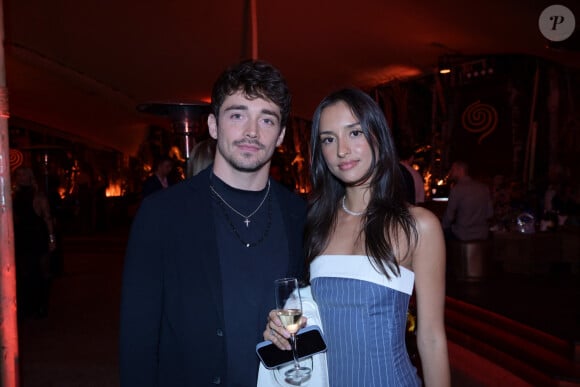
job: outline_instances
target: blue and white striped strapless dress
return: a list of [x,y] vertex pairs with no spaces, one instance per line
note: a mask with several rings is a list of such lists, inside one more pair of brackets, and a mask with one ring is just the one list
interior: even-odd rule
[[350,255],[323,255],[316,258],[310,265],[310,275],[313,296],[319,307],[326,341],[328,346],[327,357],[330,387],[355,387],[420,386],[421,382],[406,350],[405,335],[408,305],[414,284],[414,273],[404,267],[400,267],[401,277],[391,276],[390,280],[374,268],[366,256]]

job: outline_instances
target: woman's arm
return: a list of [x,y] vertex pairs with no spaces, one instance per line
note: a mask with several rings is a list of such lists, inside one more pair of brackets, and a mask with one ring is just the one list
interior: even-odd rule
[[417,342],[422,364],[425,385],[429,387],[436,386],[450,386],[450,375],[446,336],[444,322],[445,282],[445,270],[446,262],[445,244],[441,226],[437,218],[429,211],[420,207],[412,208],[412,213],[416,220],[419,236],[418,244],[414,250],[412,265],[415,275],[415,285],[417,304],[417,318],[418,322]]

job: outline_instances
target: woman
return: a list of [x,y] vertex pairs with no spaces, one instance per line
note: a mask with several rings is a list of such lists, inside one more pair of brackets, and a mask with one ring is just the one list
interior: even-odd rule
[[191,153],[190,157],[187,162],[187,176],[190,177],[196,175],[211,164],[213,162],[215,153],[216,145],[216,140],[210,137],[210,138],[201,141],[194,146]]
[[[406,314],[410,295],[415,288],[418,318],[417,343],[421,359],[424,381],[427,386],[448,386],[450,377],[444,323],[445,251],[442,230],[438,219],[424,208],[411,206],[404,201],[404,186],[393,141],[384,116],[377,105],[367,94],[355,89],[344,89],[331,94],[322,101],[314,114],[311,141],[312,180],[313,188],[307,221],[305,245],[313,296],[319,306],[328,350],[327,355],[330,386],[418,386],[421,382],[405,348]],[[264,336],[284,349],[288,347],[285,339],[288,335],[274,313],[270,313],[270,320]]]

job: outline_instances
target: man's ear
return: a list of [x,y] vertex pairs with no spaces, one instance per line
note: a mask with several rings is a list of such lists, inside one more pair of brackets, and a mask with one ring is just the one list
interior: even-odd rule
[[208,122],[208,125],[209,133],[212,138],[217,140],[218,133],[217,132],[217,120],[214,114],[209,114],[207,124]]

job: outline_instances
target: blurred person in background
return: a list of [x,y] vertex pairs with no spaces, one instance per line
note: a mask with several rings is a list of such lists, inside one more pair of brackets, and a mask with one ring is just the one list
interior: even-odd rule
[[210,165],[213,161],[215,153],[216,145],[216,141],[212,138],[208,138],[197,143],[193,148],[190,157],[187,162],[187,177],[195,176],[201,171]]
[[490,221],[494,214],[493,204],[490,191],[487,185],[472,178],[469,174],[469,168],[467,163],[462,161],[455,161],[451,167],[448,178],[452,185],[446,209],[442,221],[442,225],[447,239],[452,240],[470,241],[475,240],[483,240],[487,239],[489,235]]
[[421,175],[418,171],[414,169],[413,165],[414,161],[414,153],[411,147],[403,146],[399,151],[400,162],[410,174],[413,180],[414,194],[414,204],[419,204],[425,202],[425,193],[423,177]]
[[155,192],[166,188],[170,186],[169,182],[168,177],[171,172],[173,168],[173,160],[168,157],[162,157],[155,163],[154,173],[145,180],[143,184],[142,192],[142,196],[145,197]]
[[48,197],[40,190],[32,169],[27,167],[19,167],[14,172],[13,216],[14,222],[15,252],[17,271],[17,283],[18,309],[20,317],[32,317],[41,318],[46,316],[48,312],[48,304],[51,273],[50,266],[50,253],[56,249],[56,242]]

